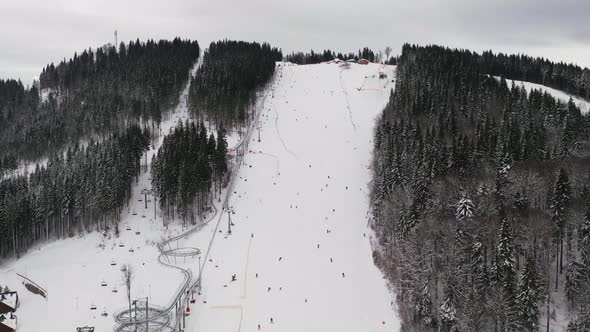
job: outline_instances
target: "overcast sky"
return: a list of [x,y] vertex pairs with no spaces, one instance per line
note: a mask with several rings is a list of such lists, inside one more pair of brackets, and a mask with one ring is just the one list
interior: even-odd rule
[[433,43],[476,50],[491,49],[495,51],[522,53],[575,63],[590,67],[590,1],[584,0],[449,0],[164,0],[0,0],[0,78],[20,78],[25,83],[30,83],[46,64],[59,61],[89,47],[97,47],[113,41],[113,31],[118,29],[120,41],[172,38],[176,36],[198,40],[201,46],[206,46],[212,41],[225,38],[245,40],[266,41],[286,52],[297,50],[321,50],[327,48],[339,51],[353,51],[365,46],[377,50],[389,45],[397,53],[405,42],[424,44]]

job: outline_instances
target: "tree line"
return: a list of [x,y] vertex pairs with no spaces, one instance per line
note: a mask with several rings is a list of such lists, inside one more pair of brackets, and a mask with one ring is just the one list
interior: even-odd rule
[[590,100],[590,69],[572,64],[561,62],[556,63],[540,57],[532,57],[525,55],[510,55],[501,53],[495,54],[491,51],[487,51],[474,58],[479,64],[480,70],[489,74],[497,76],[502,76],[508,79],[527,81],[547,86]]
[[67,150],[65,154],[57,153],[51,155],[46,166],[39,166],[30,174],[10,177],[0,181],[0,256],[5,257],[11,253],[17,256],[38,241],[53,238],[64,238],[95,229],[106,230],[114,226],[117,233],[117,225],[123,205],[128,201],[133,180],[139,173],[142,154],[149,148],[150,129],[132,125],[123,132],[111,134],[108,138],[98,141],[91,140],[85,148],[77,144]]
[[94,50],[89,49],[57,64],[51,64],[45,67],[40,76],[38,89],[36,83],[29,89],[25,89],[20,82],[10,81],[0,83],[0,132],[1,155],[12,153],[24,159],[35,159],[48,153],[57,151],[70,143],[92,135],[99,137],[117,131],[122,131],[131,124],[144,125],[151,121],[150,128],[156,129],[164,113],[177,101],[181,88],[188,80],[188,72],[199,56],[198,42],[176,38],[171,41],[164,40],[156,41],[122,43],[117,47],[109,45]]
[[196,223],[197,217],[202,217],[209,211],[214,195],[219,196],[228,170],[226,134],[222,124],[218,127],[216,137],[212,132],[208,134],[207,130],[203,122],[195,123],[190,121],[183,124],[180,120],[176,127],[163,139],[163,143],[158,152],[153,158],[151,166],[151,175],[152,187],[157,198],[165,218],[174,218],[176,212],[184,222]]
[[202,120],[208,120],[218,125],[223,122],[230,129],[249,122],[250,110],[256,100],[256,94],[262,86],[270,80],[275,70],[275,62],[282,59],[281,51],[265,43],[261,44],[254,42],[233,41],[226,40],[211,43],[204,55],[203,63],[192,80],[189,93],[189,108],[196,117]]
[[590,116],[582,114],[572,101],[564,103],[541,91],[528,92],[522,88],[492,77],[479,63],[480,57],[475,53],[436,46],[421,47],[405,44],[397,71],[396,87],[375,129],[373,166],[374,174],[371,197],[373,225],[381,245],[375,253],[375,260],[395,286],[404,327],[409,330],[476,331],[537,331],[544,315],[550,325],[555,303],[564,297],[574,318],[570,324],[569,331],[587,331],[590,320],[590,297],[584,290],[590,287],[590,201],[589,152]]
[[375,52],[367,47],[365,47],[357,52],[351,52],[347,53],[337,52],[328,49],[321,52],[316,52],[313,50],[307,53],[301,52],[293,52],[284,56],[284,61],[294,63],[299,65],[314,64],[330,61],[337,59],[344,61],[349,60],[353,60],[357,61],[360,59],[365,59],[374,62],[380,62],[382,61],[386,64],[395,65],[397,62],[397,57],[391,55],[391,47],[386,47],[384,51],[379,51]]

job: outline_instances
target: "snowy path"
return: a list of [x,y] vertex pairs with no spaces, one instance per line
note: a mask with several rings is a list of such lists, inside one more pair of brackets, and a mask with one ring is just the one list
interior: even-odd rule
[[[388,289],[380,271],[373,264],[366,217],[368,207],[367,186],[371,176],[368,166],[370,161],[374,120],[388,100],[394,67],[352,65],[347,71],[336,64],[279,67],[271,99],[267,99],[260,118],[261,143],[254,134],[250,141],[249,153],[244,158],[245,165],[240,168],[229,204],[235,210],[231,235],[226,234],[227,214],[222,215],[222,227],[217,230],[208,227],[190,238],[191,245],[203,248],[213,234],[217,239],[204,266],[202,294],[187,321],[187,331],[257,331],[259,323],[262,331],[398,331],[399,325],[392,294]],[[378,70],[385,70],[390,80],[379,80]],[[234,273],[237,281],[230,281]]]

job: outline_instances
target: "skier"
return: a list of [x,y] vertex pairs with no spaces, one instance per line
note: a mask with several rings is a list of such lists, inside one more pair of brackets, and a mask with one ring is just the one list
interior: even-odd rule
[[274,323],[272,316],[270,319],[270,323]]
[[279,258],[279,263],[282,259],[282,256],[280,257]]
[[342,274],[342,277],[345,277],[344,271]]
[[232,277],[232,281],[231,279],[232,282],[236,281],[236,274],[233,274]]
[[261,327],[259,323],[258,326],[258,330],[261,330]]
[[268,287],[267,293],[268,292],[270,292],[271,288],[272,287]]
[[330,262],[333,263],[333,259],[331,258],[330,257]]

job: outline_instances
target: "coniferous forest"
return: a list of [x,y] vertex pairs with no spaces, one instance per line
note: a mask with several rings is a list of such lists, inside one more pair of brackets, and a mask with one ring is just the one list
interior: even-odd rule
[[209,120],[216,124],[224,123],[230,129],[249,122],[250,109],[255,104],[256,94],[271,78],[275,69],[275,62],[282,59],[282,52],[266,43],[260,44],[255,42],[231,41],[225,40],[211,43],[203,58],[203,63],[192,80],[189,95],[189,104],[191,112],[201,120]]
[[509,55],[500,53],[496,55],[489,51],[482,53],[479,61],[480,65],[480,71],[496,76],[501,76],[507,79],[521,80],[544,85],[590,100],[590,69],[564,63],[555,63],[543,58],[536,58],[523,55]]
[[140,170],[140,161],[143,153],[149,146],[149,129],[142,129],[136,125],[132,125],[121,134],[115,133],[100,142],[90,141],[87,147],[76,145],[67,149],[65,154],[58,153],[51,155],[46,166],[37,167],[31,174],[10,177],[0,180],[0,256],[5,257],[10,254],[18,255],[39,240],[46,240],[52,237],[63,238],[87,231],[95,230],[105,230],[117,226],[122,207],[128,200],[132,183]]
[[[554,68],[553,79],[560,82],[573,82],[555,71],[559,68],[576,68],[568,65],[541,62],[543,66],[529,67],[538,60],[522,57],[485,55],[433,46],[424,47],[404,45],[397,72],[396,88],[376,127],[374,141],[374,178],[372,192],[373,226],[381,243],[374,259],[395,287],[405,331],[535,331],[555,316],[555,303],[563,302],[572,315],[568,331],[588,331],[590,327],[590,228],[590,144],[590,116],[582,114],[573,102],[565,103],[539,91],[529,92],[488,75],[504,75],[519,78],[543,77],[545,68]],[[574,76],[587,70],[575,70]]]
[[58,151],[67,144],[92,135],[107,135],[113,132],[123,130],[131,124],[149,124],[152,129],[157,127],[163,115],[177,100],[182,86],[187,82],[189,69],[195,64],[199,54],[199,46],[197,42],[177,38],[171,41],[156,41],[121,43],[117,49],[112,46],[86,50],[56,65],[52,64],[45,67],[40,76],[38,89],[36,85],[26,90],[19,81],[0,81],[0,146],[0,157],[10,154],[16,154],[23,159],[36,159],[50,152]]
[[217,131],[217,135],[209,134],[203,123],[186,122],[186,123],[179,122],[170,134],[165,136],[162,145],[153,159],[151,168],[152,182],[152,187],[165,217],[174,219],[176,210],[183,222],[196,223],[197,217],[203,217],[210,209],[213,197],[220,195],[224,180],[228,171],[226,132],[221,125]]

